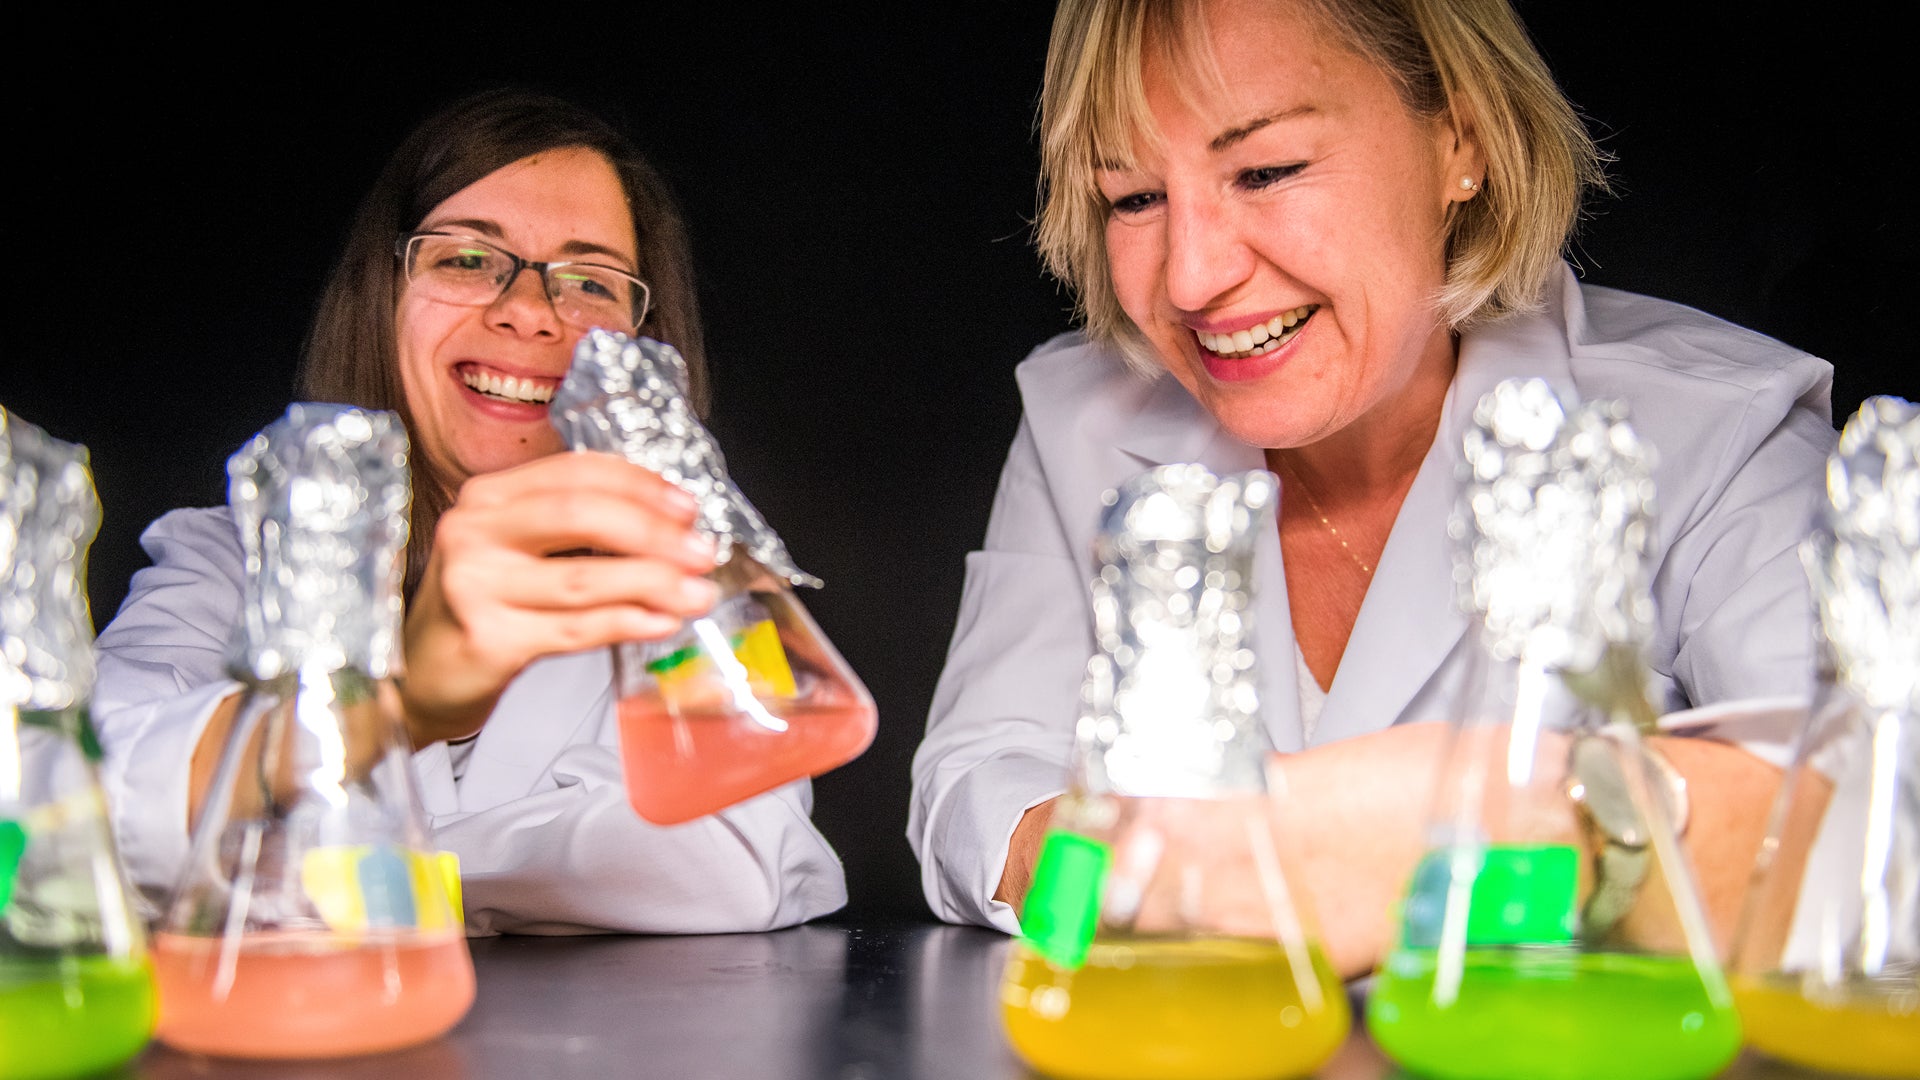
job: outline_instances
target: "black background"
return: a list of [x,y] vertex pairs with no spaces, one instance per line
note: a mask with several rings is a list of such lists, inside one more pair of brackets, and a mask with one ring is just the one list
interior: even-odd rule
[[[5,238],[9,329],[0,348],[0,403],[59,437],[89,445],[105,512],[89,579],[97,620],[105,624],[139,565],[138,531],[169,507],[224,502],[224,458],[285,408],[304,326],[356,202],[403,133],[450,96],[504,81],[559,90],[622,116],[673,183],[690,218],[715,375],[714,427],[738,482],[827,588],[804,599],[880,701],[882,733],[865,757],[817,781],[817,820],[846,860],[854,916],[924,915],[905,829],[909,765],[957,609],[964,552],[977,545],[1018,406],[1010,371],[1031,346],[1069,326],[1069,299],[1042,274],[1027,242],[1036,164],[1030,121],[1047,38],[1047,3],[780,7],[728,3],[386,12],[380,20],[267,31],[249,21],[195,22],[167,11],[98,20],[78,6],[47,36],[16,40]],[[1838,420],[1874,392],[1920,398],[1904,326],[1916,285],[1914,205],[1901,187],[1916,130],[1895,33],[1855,4],[1800,11],[1801,23],[1707,20],[1684,4],[1523,2],[1522,10],[1564,86],[1615,156],[1619,195],[1596,204],[1575,251],[1587,279],[1676,299],[1771,334],[1834,361]]]

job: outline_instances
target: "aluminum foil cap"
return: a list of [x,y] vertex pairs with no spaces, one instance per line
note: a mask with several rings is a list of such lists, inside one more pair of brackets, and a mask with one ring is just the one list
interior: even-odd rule
[[1847,422],[1827,468],[1827,495],[1802,554],[1812,584],[1829,677],[1851,690],[1872,708],[1920,711],[1920,407],[1899,398],[1869,397]]
[[1077,780],[1087,794],[1200,797],[1224,791],[1263,790],[1266,740],[1257,723],[1256,657],[1252,648],[1253,556],[1256,528],[1270,527],[1278,483],[1272,473],[1256,470],[1216,477],[1199,464],[1179,464],[1150,469],[1110,493],[1095,547],[1100,571],[1091,584],[1097,652],[1089,662],[1076,738]]
[[93,636],[85,589],[86,558],[101,518],[85,447],[61,442],[0,407],[0,706],[40,711],[65,710],[87,700],[94,681]]
[[593,329],[577,345],[571,366],[549,409],[552,422],[570,448],[615,453],[654,472],[692,494],[700,505],[695,527],[716,544],[718,562],[725,563],[737,545],[762,566],[797,586],[820,587],[821,580],[797,568],[778,536],[728,478],[719,444],[696,416],[687,396],[688,376],[684,359],[670,344]]
[[328,404],[296,403],[228,460],[229,500],[245,554],[243,614],[230,648],[229,671],[241,679],[268,680],[304,668],[357,669],[376,679],[394,674],[402,612],[402,555],[407,543],[410,494],[407,433],[396,414]]
[[1635,436],[1620,402],[1594,400],[1568,413],[1544,380],[1504,380],[1480,400],[1465,438],[1462,491],[1449,529],[1460,546],[1455,576],[1462,608],[1484,618],[1485,645],[1497,659],[1524,659],[1561,672],[1593,672],[1607,655],[1626,649],[1638,657],[1655,622],[1648,566],[1654,514],[1653,453]]

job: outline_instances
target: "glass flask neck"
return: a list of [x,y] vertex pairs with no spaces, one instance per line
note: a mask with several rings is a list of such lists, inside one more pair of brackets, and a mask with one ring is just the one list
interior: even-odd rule
[[720,588],[723,599],[749,592],[791,591],[787,582],[769,571],[755,560],[740,545],[733,545],[727,557],[706,576]]
[[374,678],[356,666],[331,667],[312,663],[270,678],[236,675],[246,687],[205,814],[234,818],[283,818],[307,806],[324,815],[348,805],[350,787],[402,785],[408,802],[412,802],[411,785],[404,776],[388,776],[381,782],[375,776],[405,766],[396,692],[390,681]]
[[1611,646],[1590,669],[1574,672],[1527,654],[1503,655],[1484,647],[1477,652],[1454,715],[1460,728],[1492,727],[1511,730],[1516,738],[1527,738],[1529,733],[1554,732],[1572,734],[1595,731],[1613,724],[1628,726],[1645,736],[1657,730],[1657,715],[1645,691],[1644,670],[1635,651],[1623,646]]
[[[47,778],[45,767],[55,763],[40,760],[54,754],[92,768],[103,758],[103,751],[84,705],[75,705],[64,709],[38,710],[9,706],[0,711],[0,804],[34,801],[36,787],[44,784]],[[74,776],[73,783],[92,782],[88,777]]]

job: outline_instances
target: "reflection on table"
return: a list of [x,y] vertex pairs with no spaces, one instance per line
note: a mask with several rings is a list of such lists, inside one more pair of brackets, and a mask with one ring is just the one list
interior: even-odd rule
[[[503,1080],[643,1077],[712,1080],[1034,1080],[1008,1049],[1001,1031],[996,998],[1009,940],[991,930],[930,924],[847,925],[817,924],[772,933],[681,937],[499,937],[472,941],[480,989],[473,1010],[448,1037],[401,1053],[329,1061],[282,1063],[225,1061],[183,1054],[155,1044],[121,1075],[146,1080],[197,1078],[281,1080]],[[1406,1080],[1359,1031],[1318,1076],[1323,1080]],[[1727,1080],[1801,1080],[1810,1074],[1747,1056],[1722,1076]]]

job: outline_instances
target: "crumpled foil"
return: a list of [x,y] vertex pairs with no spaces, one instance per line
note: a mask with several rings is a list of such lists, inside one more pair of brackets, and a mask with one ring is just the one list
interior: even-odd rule
[[101,518],[85,447],[55,439],[0,407],[0,705],[35,711],[56,711],[75,707],[90,695],[94,679],[93,634],[85,590],[86,557]]
[[1635,436],[1620,402],[1593,400],[1568,413],[1547,383],[1536,378],[1503,381],[1480,400],[1465,439],[1461,492],[1449,529],[1460,546],[1455,576],[1461,608],[1484,618],[1484,643],[1498,660],[1522,658],[1552,671],[1587,672],[1599,669],[1610,654],[1637,657],[1651,635],[1654,618],[1648,562],[1654,524],[1653,451]]
[[1109,494],[1095,551],[1101,569],[1091,584],[1097,651],[1088,664],[1075,740],[1080,786],[1089,794],[1198,797],[1229,790],[1263,790],[1266,741],[1256,722],[1258,704],[1252,618],[1255,529],[1268,526],[1278,491],[1274,475],[1257,469],[1218,477],[1196,463],[1149,469]]
[[245,561],[244,603],[229,655],[229,670],[237,677],[266,681],[300,669],[359,670],[376,679],[393,674],[402,615],[402,554],[407,543],[410,491],[407,433],[396,414],[331,404],[296,403],[228,460],[229,502],[241,539]]
[[693,495],[700,506],[695,527],[716,544],[718,562],[724,564],[737,543],[757,563],[796,586],[819,587],[823,582],[795,566],[779,537],[729,479],[718,443],[695,415],[687,396],[688,378],[684,358],[669,344],[596,329],[581,338],[569,371],[549,407],[552,422],[570,448],[615,453],[654,472]]
[[1816,526],[1801,551],[1813,588],[1829,677],[1854,692],[1869,708],[1920,711],[1920,407],[1901,399],[1883,396],[1868,399],[1847,422],[1827,467],[1827,498],[1819,509]]

